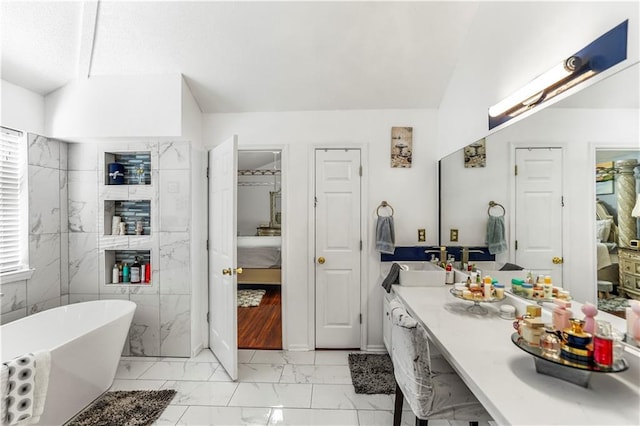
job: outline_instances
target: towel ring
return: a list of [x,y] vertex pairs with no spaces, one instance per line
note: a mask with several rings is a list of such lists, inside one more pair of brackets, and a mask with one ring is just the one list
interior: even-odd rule
[[494,201],[490,201],[488,211],[487,209],[488,216],[492,216],[491,213],[491,209],[494,207],[500,207],[502,210],[502,215],[500,216],[504,216],[506,213],[504,206],[499,203],[497,203]]
[[377,216],[380,217],[380,216],[379,212],[381,208],[386,207],[390,208],[391,210],[391,215],[389,216],[393,216],[394,214],[394,210],[392,206],[388,203],[386,201],[382,201],[380,205],[378,207],[376,211]]

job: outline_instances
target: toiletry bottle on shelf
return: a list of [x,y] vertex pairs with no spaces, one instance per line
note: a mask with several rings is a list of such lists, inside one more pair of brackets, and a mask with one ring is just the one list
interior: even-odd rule
[[112,283],[114,284],[119,283],[119,277],[120,271],[117,263],[115,263],[113,268],[112,271]]
[[145,269],[145,279],[146,283],[151,283],[151,271],[152,273],[151,264],[149,263],[147,263]]
[[138,260],[138,256],[135,256],[134,261],[130,268],[131,279],[131,283],[140,283],[141,280],[140,275],[140,264]]
[[569,301],[557,299],[553,301],[557,305],[553,312],[553,325],[556,330],[562,331],[565,329],[570,327],[570,319],[573,315],[572,311],[570,310],[571,304]]
[[129,265],[125,262],[123,266],[123,281],[121,282],[128,283],[130,282],[130,269]]
[[142,263],[141,262],[140,270],[140,274],[141,282],[146,282],[146,269],[147,265]]
[[119,278],[118,282],[121,283],[123,282],[123,264],[121,263],[118,264],[119,274]]
[[452,263],[449,261],[446,266],[445,279],[445,284],[454,284],[454,274],[452,266]]

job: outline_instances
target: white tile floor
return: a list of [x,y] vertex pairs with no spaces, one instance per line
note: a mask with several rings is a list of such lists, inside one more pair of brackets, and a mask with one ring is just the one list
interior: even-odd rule
[[[394,395],[369,395],[355,394],[352,384],[348,364],[348,354],[352,351],[328,351],[300,352],[239,350],[239,380],[233,383],[208,348],[192,359],[122,357],[112,390],[176,389],[177,394],[155,425],[352,425],[359,426],[392,425]],[[403,416],[403,426],[415,425],[415,418],[405,402]],[[429,426],[461,426],[469,423],[431,420]]]

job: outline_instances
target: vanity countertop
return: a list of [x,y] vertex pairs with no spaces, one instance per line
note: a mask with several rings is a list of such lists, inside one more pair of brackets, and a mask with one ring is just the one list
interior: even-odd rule
[[640,356],[638,351],[627,348],[623,357],[629,362],[629,369],[620,373],[592,373],[588,389],[556,378],[536,373],[533,357],[516,347],[509,339],[514,330],[511,321],[499,318],[497,304],[483,304],[490,312],[482,317],[465,311],[471,302],[456,299],[449,293],[449,287],[405,287],[394,285],[394,292],[400,297],[410,313],[425,326],[432,337],[433,342],[444,355],[498,424],[528,425],[587,425],[640,424]]

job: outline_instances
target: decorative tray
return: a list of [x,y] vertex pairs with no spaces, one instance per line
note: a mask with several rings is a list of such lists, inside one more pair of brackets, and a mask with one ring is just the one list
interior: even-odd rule
[[450,292],[453,296],[461,300],[472,302],[475,303],[467,308],[467,312],[468,311],[475,314],[482,315],[488,313],[488,310],[480,305],[480,303],[494,303],[502,301],[506,298],[505,297],[499,298],[492,297],[491,299],[487,299],[465,298],[458,294],[455,289],[451,288]]
[[540,347],[529,345],[523,337],[516,332],[511,335],[511,339],[514,344],[522,350],[533,356],[537,373],[545,374],[587,387],[589,378],[591,372],[610,373],[615,373],[625,371],[630,367],[624,358],[616,359],[611,367],[600,367],[594,363],[582,364],[572,362],[563,358],[547,356]]

